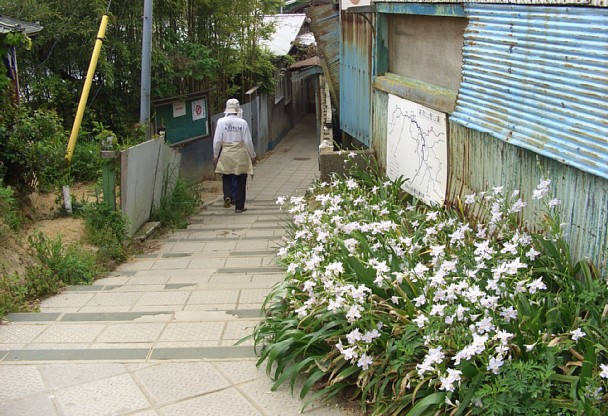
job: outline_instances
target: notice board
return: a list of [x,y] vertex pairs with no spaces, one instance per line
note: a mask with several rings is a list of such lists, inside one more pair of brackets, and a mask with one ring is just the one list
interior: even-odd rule
[[208,105],[207,95],[195,94],[182,97],[175,97],[159,100],[154,103],[155,111],[155,125],[157,133],[164,129],[165,135],[165,142],[170,145],[177,145],[210,136]]

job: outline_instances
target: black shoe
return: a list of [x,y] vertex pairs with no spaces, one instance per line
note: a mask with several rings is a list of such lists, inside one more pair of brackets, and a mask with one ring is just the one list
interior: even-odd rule
[[224,205],[223,203],[224,208],[230,208],[232,204],[232,201],[230,197],[225,197],[224,200]]
[[237,209],[236,208],[235,213],[242,213],[248,210],[246,209],[248,208],[245,208],[241,209]]

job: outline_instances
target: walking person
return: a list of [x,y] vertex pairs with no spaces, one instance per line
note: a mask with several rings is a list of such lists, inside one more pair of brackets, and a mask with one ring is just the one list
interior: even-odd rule
[[[213,145],[215,172],[222,175],[222,180],[224,200],[224,207],[228,208],[234,203],[236,214],[246,211],[245,205],[247,174],[253,175],[253,161],[256,157],[250,132],[247,122],[239,116],[242,112],[238,99],[230,99],[226,101],[225,116],[218,120],[215,131]],[[236,178],[236,191],[234,197],[232,190],[233,178]]]

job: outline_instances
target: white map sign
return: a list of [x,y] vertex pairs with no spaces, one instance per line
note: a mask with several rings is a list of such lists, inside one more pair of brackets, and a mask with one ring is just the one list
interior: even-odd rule
[[428,204],[444,204],[447,185],[447,134],[446,115],[426,107],[393,95],[389,93],[388,104],[387,145],[387,173],[390,179],[395,179],[402,175],[407,180],[402,187],[405,191],[421,199]]

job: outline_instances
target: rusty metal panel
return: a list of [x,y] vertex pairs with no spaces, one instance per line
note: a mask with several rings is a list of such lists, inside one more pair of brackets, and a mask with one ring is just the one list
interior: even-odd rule
[[340,41],[339,8],[331,4],[322,4],[320,5],[312,5],[306,9],[306,14],[311,20],[310,24],[316,40],[319,53],[321,57],[321,64],[326,78],[328,82],[331,98],[335,105],[339,108],[340,86]]
[[340,125],[341,129],[368,147],[370,143],[371,117],[371,87],[373,31],[372,21],[373,15],[343,12],[341,18],[341,56],[340,77],[342,87],[340,91]]
[[[503,4],[503,5],[510,4],[546,5],[575,5],[601,7],[608,7],[608,0],[501,0],[473,0],[468,2],[472,4],[482,4],[486,3]],[[416,3],[438,3],[447,4],[451,3],[462,4],[462,0],[417,0]],[[397,3],[409,3],[413,0],[375,0],[374,4]]]
[[387,162],[388,112],[388,98],[389,94],[387,92],[374,88],[372,93],[373,119],[373,125],[371,143],[371,147],[373,150],[380,169],[386,172]]
[[[566,225],[564,230],[574,259],[587,259],[593,262],[604,276],[608,276],[608,180],[599,177],[568,166],[549,158],[539,156],[535,153],[493,138],[489,134],[476,131],[455,123],[449,123],[449,173],[447,199],[453,205],[465,195],[490,189],[494,186],[504,185],[506,189],[513,190],[518,189],[528,203],[523,212],[523,218],[530,224],[536,224],[544,207],[542,202],[532,200],[531,196],[541,178],[551,179],[551,193],[560,200],[561,218]],[[484,221],[479,212],[468,212],[469,215]]]
[[464,4],[469,23],[465,35],[463,74],[456,109],[450,120],[471,128],[603,178],[608,178],[608,61],[608,9],[499,5],[484,5]]

